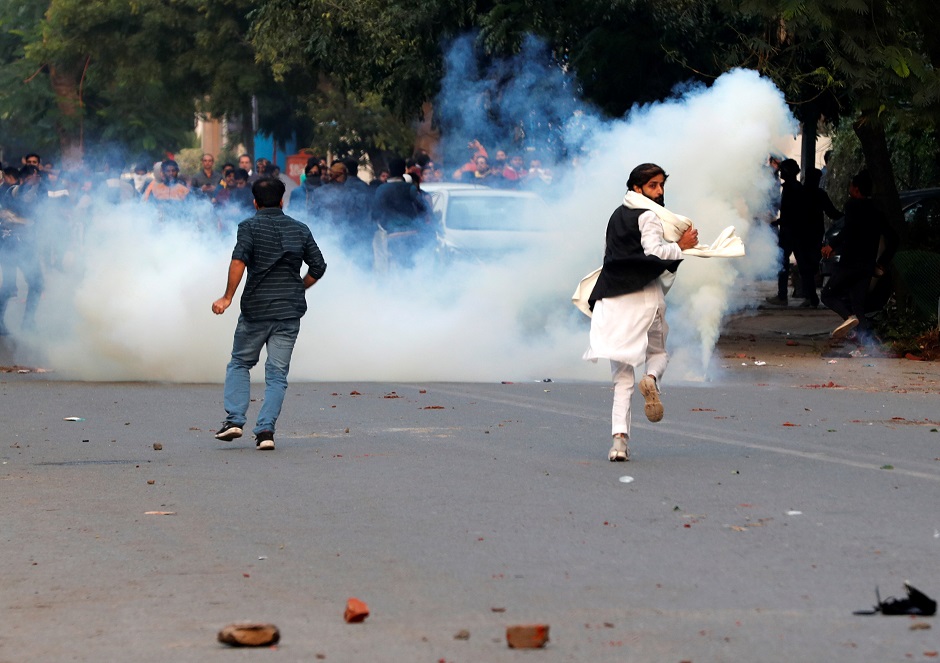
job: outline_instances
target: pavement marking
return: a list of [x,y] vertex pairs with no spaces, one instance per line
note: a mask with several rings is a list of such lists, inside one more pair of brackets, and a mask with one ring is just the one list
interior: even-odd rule
[[[707,441],[736,447],[769,452],[809,460],[818,461],[856,468],[884,472],[884,459],[873,462],[865,462],[832,456],[826,451],[803,451],[772,445],[778,439],[765,435],[722,429],[720,434],[710,434],[701,432],[702,426],[696,423],[696,430],[685,430],[690,424],[669,422],[668,428],[670,434],[695,440]],[[497,397],[478,392],[435,386],[435,392],[469,398],[582,419],[595,420],[603,416],[608,416],[608,409],[596,407],[570,407],[548,406],[540,399],[517,394]],[[890,472],[914,478],[925,479],[940,482],[940,473],[931,473],[899,468],[896,461],[892,461],[894,466]],[[641,422],[635,421],[632,427],[652,431],[659,430],[663,426],[655,426]],[[743,435],[752,438],[762,439],[767,443],[761,443],[730,438]]]

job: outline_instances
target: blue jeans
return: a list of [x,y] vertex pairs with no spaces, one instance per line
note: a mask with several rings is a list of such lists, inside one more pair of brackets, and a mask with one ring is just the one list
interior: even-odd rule
[[259,360],[261,349],[266,346],[265,381],[266,385],[263,402],[258,415],[257,424],[253,431],[255,435],[262,431],[273,431],[282,406],[287,387],[287,378],[292,352],[300,327],[300,319],[260,321],[247,321],[240,315],[235,331],[232,358],[227,367],[224,389],[224,405],[227,415],[225,420],[244,428],[250,400],[250,370]]

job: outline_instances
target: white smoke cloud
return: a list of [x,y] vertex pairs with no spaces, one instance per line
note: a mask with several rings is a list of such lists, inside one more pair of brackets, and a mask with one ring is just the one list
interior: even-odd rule
[[[791,140],[796,126],[778,89],[754,72],[741,70],[725,74],[709,87],[692,86],[668,101],[636,108],[620,121],[601,121],[585,106],[574,124],[582,151],[576,170],[560,164],[552,207],[562,230],[531,251],[493,264],[463,264],[443,273],[430,266],[383,277],[364,270],[336,238],[314,232],[329,267],[323,280],[307,292],[308,305],[291,367],[291,380],[495,381],[541,379],[609,379],[608,367],[580,360],[588,340],[588,319],[571,307],[570,296],[581,277],[601,264],[607,219],[623,198],[628,171],[641,162],[659,162],[670,175],[666,191],[666,206],[693,219],[704,242],[711,242],[725,226],[734,225],[748,247],[747,258],[729,260],[688,258],[681,264],[675,285],[667,298],[672,364],[666,377],[700,379],[707,369],[723,316],[742,307],[740,282],[776,273],[777,249],[764,217],[776,186],[765,166],[768,153]],[[145,206],[129,205],[96,214],[82,244],[70,247],[70,268],[47,272],[47,288],[38,313],[38,333],[17,336],[63,378],[91,380],[161,380],[187,382],[221,382],[238,313],[237,303],[223,316],[212,315],[209,305],[223,293],[234,238],[198,229],[194,219],[174,224],[160,223]],[[450,98],[451,108],[479,102],[478,88],[469,99]],[[457,94],[459,81],[447,80],[449,94]],[[15,313],[8,311],[7,322],[16,330]]]

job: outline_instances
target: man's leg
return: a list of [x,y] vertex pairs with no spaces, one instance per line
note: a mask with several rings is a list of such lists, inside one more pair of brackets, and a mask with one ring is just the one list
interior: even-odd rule
[[35,327],[35,316],[44,288],[44,280],[41,266],[38,257],[34,254],[28,254],[23,257],[21,266],[28,288],[23,321],[23,329],[31,329]]
[[614,388],[612,415],[612,435],[622,434],[629,438],[631,419],[631,400],[635,385],[635,372],[633,366],[611,359],[611,371]]
[[800,275],[802,294],[806,301],[803,306],[809,306],[816,307],[819,303],[819,298],[815,286],[819,260],[818,252],[811,248],[802,248],[796,253],[797,265],[798,271]]
[[660,381],[668,363],[668,355],[665,348],[668,331],[668,326],[664,318],[664,312],[661,308],[656,314],[647,334],[646,375],[639,381],[639,389],[645,400],[645,413],[649,421],[657,422],[663,419],[664,409],[660,399],[658,385]]
[[872,326],[866,314],[866,299],[868,295],[871,282],[871,275],[866,272],[858,273],[856,281],[849,287],[847,295],[852,314],[856,316],[859,322],[857,329],[857,333],[861,342],[868,343],[874,340],[874,334]]
[[300,327],[300,318],[296,319],[271,322],[272,327],[267,340],[267,359],[265,365],[265,379],[266,385],[263,402],[254,431],[256,435],[263,431],[269,431],[273,433],[283,402],[287,387],[287,379],[292,352]]
[[789,246],[781,245],[782,255],[782,260],[780,269],[778,272],[778,289],[777,298],[785,302],[788,300],[788,285],[791,265],[790,264],[790,257],[792,250]]
[[848,292],[851,286],[854,282],[854,270],[840,269],[837,266],[835,271],[823,289],[821,295],[822,303],[831,310],[836,313],[844,320],[853,314],[848,299]]
[[226,421],[236,425],[240,428],[244,426],[250,398],[250,369],[258,362],[261,350],[267,340],[270,327],[273,323],[269,321],[251,323],[240,316],[236,327],[233,344],[232,357],[227,367],[224,389],[224,406],[227,414]]
[[611,372],[614,385],[614,391],[612,413],[612,446],[608,454],[608,459],[613,462],[629,460],[628,442],[630,433],[631,415],[631,403],[635,380],[635,371],[633,366],[611,359]]
[[0,249],[0,270],[2,270],[2,283],[0,283],[0,335],[5,335],[9,333],[9,329],[5,325],[5,315],[9,300],[16,297],[18,293],[17,286],[18,260],[13,248],[8,246]]

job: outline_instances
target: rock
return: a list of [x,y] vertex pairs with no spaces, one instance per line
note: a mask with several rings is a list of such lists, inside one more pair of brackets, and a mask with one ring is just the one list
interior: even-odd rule
[[469,640],[470,636],[470,632],[466,629],[462,629],[453,636],[455,640]]
[[507,627],[506,634],[507,643],[510,648],[528,649],[543,648],[549,639],[549,626],[545,624],[533,624],[531,625],[516,625]]
[[218,641],[231,646],[239,646],[258,647],[276,644],[280,638],[279,628],[272,624],[235,623],[224,627],[218,634]]
[[162,443],[153,443],[153,448],[155,451],[159,451],[163,449],[163,447]]
[[347,602],[344,618],[347,623],[354,623],[363,622],[370,614],[368,606],[366,603],[356,598],[349,598]]
[[155,480],[147,480],[147,484],[149,485],[153,485],[155,484]]

